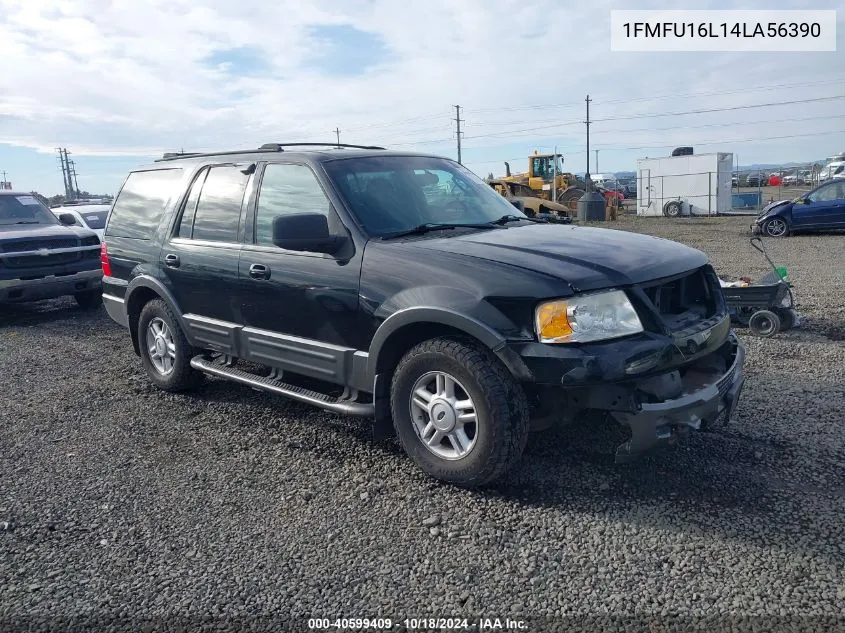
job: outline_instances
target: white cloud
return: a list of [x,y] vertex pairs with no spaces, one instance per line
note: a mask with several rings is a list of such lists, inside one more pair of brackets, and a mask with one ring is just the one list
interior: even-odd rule
[[[344,0],[305,3],[295,0],[273,2],[212,0],[199,8],[186,0],[104,1],[0,0],[0,53],[4,75],[0,91],[0,142],[52,151],[61,144],[77,155],[149,155],[180,148],[188,150],[254,146],[267,141],[332,139],[334,126],[341,126],[343,141],[390,144],[452,137],[451,106],[460,102],[466,109],[466,137],[534,126],[531,121],[581,121],[585,93],[593,93],[593,117],[607,117],[845,94],[842,53],[776,54],[611,54],[608,35],[610,2],[580,4],[518,0]],[[746,122],[749,127],[603,133],[601,124],[593,128],[600,144],[688,143],[703,139],[769,136],[754,120],[843,113],[842,100],[797,107],[609,123],[606,128],[640,130],[688,124]],[[324,43],[308,34],[310,24],[346,24],[382,37],[389,53],[377,67],[358,76],[330,77],[305,64]],[[264,54],[269,72],[261,76],[232,77],[230,62],[212,66],[202,61],[215,51],[247,46]],[[555,126],[550,122],[551,135],[539,131],[466,140],[467,149],[487,147],[493,160],[502,157],[496,146],[524,142],[528,151],[532,139],[553,137],[581,139],[583,125]],[[690,93],[710,93],[763,85],[825,81],[825,85],[689,98]],[[801,122],[799,132],[845,129],[845,120]],[[820,136],[794,142],[819,156],[840,149],[825,147]],[[492,110],[543,104],[577,104],[571,108]],[[674,93],[679,97],[650,101],[624,100]],[[403,124],[384,124],[417,117]]]

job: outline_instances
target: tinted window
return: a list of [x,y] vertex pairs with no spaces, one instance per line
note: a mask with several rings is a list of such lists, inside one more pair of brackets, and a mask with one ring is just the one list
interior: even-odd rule
[[219,241],[236,242],[242,202],[249,176],[243,173],[238,166],[221,166],[211,168],[202,187],[195,214],[192,236],[193,239]]
[[820,188],[807,196],[810,200],[815,202],[830,201],[845,198],[845,183],[836,182]]
[[43,224],[54,225],[59,222],[54,215],[36,198],[30,195],[0,195],[0,225],[29,224]]
[[182,175],[182,169],[164,169],[157,170],[133,172],[128,177],[115,202],[107,224],[106,235],[143,239],[150,239],[158,225],[167,203],[172,196],[177,193]]
[[258,198],[256,217],[256,244],[272,246],[272,227],[274,218],[281,215],[304,213],[318,213],[329,216],[330,204],[312,171],[307,166],[295,165],[269,164],[265,169]]
[[190,238],[193,226],[193,222],[199,196],[201,190],[208,172],[208,169],[202,169],[199,173],[193,183],[184,207],[178,228],[176,234],[178,236]]
[[92,229],[102,229],[105,227],[108,214],[108,209],[100,211],[86,212],[80,212],[81,215],[88,227]]

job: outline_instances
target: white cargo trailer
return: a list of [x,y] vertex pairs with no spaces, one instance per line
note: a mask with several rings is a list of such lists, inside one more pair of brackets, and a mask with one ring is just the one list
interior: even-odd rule
[[732,207],[732,191],[733,153],[711,153],[706,154],[639,159],[637,163],[637,216],[714,215],[730,211]]

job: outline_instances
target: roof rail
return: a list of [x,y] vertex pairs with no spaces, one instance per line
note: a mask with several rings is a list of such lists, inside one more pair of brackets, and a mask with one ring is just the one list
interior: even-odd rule
[[256,149],[224,151],[202,153],[196,152],[192,153],[184,152],[169,152],[164,154],[162,158],[156,160],[153,162],[159,162],[175,160],[184,158],[205,157],[245,154],[263,152],[283,152],[285,147],[320,147],[351,148],[371,150],[384,150],[384,147],[347,144],[307,142],[301,143],[267,143]]
[[333,142],[324,143],[314,142],[302,142],[298,143],[266,143],[259,148],[266,151],[284,151],[284,147],[309,147],[307,146],[320,147],[349,148],[372,150],[384,150],[384,147],[376,146],[371,146],[351,144],[344,144]]
[[185,152],[168,152],[163,155],[162,159],[171,159],[181,157],[186,157],[190,156],[199,155],[197,153]]

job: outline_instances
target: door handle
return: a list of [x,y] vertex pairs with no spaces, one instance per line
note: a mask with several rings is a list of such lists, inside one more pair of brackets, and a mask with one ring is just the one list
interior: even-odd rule
[[269,279],[271,271],[269,267],[265,265],[261,264],[252,264],[249,269],[249,277],[256,279]]
[[174,254],[165,254],[164,261],[166,266],[176,268],[180,266],[180,260],[178,255]]

